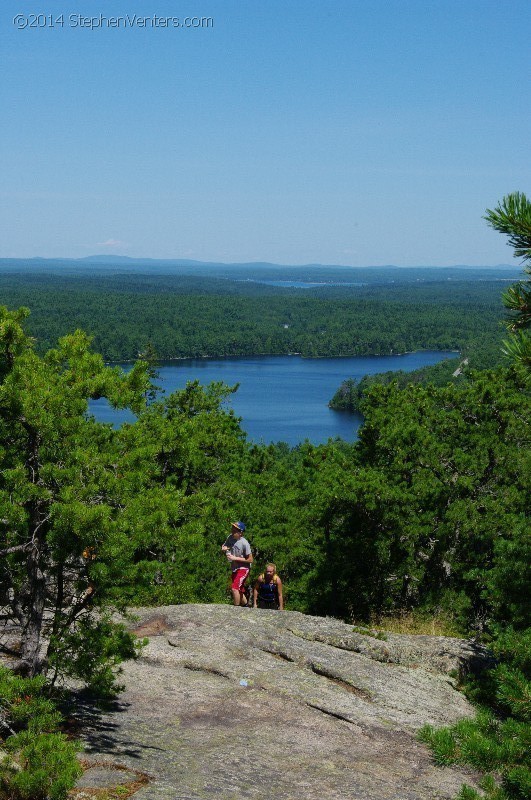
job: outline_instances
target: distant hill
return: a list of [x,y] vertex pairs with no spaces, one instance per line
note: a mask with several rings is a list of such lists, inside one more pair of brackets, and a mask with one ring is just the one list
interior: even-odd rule
[[521,267],[517,264],[478,265],[469,265],[465,264],[432,266],[420,265],[414,265],[402,267],[393,264],[378,266],[371,265],[359,266],[350,266],[330,264],[312,263],[301,265],[278,264],[271,262],[229,262],[201,261],[189,259],[167,259],[139,258],[121,255],[105,254],[96,254],[80,258],[46,258],[42,257],[22,258],[0,258],[0,267],[9,266],[11,267],[33,265],[37,266],[74,264],[79,265],[89,264],[101,265],[163,267],[185,267],[233,269],[266,269],[301,270],[311,269],[350,270],[501,270],[521,271]]
[[338,290],[355,289],[363,285],[392,287],[455,282],[471,284],[478,282],[515,282],[521,278],[521,266],[507,264],[478,266],[468,265],[429,267],[424,266],[400,267],[395,265],[358,267],[334,265],[310,264],[299,266],[274,264],[266,262],[231,263],[197,261],[185,259],[145,259],[119,255],[96,254],[78,259],[50,259],[40,258],[18,259],[0,259],[0,278],[6,280],[10,275],[33,283],[35,279],[60,278],[66,280],[100,282],[104,279],[115,279],[131,285],[131,281],[166,281],[179,282],[179,292],[188,285],[189,291],[194,290],[189,281],[201,281],[203,286],[194,288],[204,290],[204,280],[211,281],[210,290],[216,289],[212,282],[216,282],[218,291],[225,292],[224,285],[231,284],[234,291],[243,289],[244,283],[251,289],[253,284],[279,290],[291,287],[312,288],[314,292]]

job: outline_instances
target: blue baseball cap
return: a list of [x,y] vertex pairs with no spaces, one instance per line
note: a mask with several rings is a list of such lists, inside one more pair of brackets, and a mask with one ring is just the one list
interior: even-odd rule
[[232,526],[235,527],[243,533],[246,529],[246,525],[243,522],[240,521],[232,523]]

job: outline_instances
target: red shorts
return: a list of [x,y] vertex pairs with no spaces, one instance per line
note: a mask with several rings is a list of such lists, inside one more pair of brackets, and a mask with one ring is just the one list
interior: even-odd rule
[[232,572],[232,581],[231,588],[239,591],[243,591],[243,586],[251,568],[241,567],[236,570]]

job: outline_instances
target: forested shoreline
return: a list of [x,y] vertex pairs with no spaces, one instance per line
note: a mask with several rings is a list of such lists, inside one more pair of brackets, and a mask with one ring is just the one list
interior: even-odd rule
[[482,368],[499,363],[502,332],[499,322],[499,280],[467,280],[463,270],[459,279],[419,282],[378,283],[361,286],[331,286],[307,292],[252,283],[191,276],[109,275],[61,275],[36,272],[17,274],[0,270],[0,302],[9,307],[27,306],[32,310],[27,326],[41,353],[54,346],[58,338],[79,328],[92,335],[95,349],[109,362],[133,361],[149,347],[162,359],[298,354],[307,358],[397,354],[422,349],[455,350],[472,359],[472,366]]

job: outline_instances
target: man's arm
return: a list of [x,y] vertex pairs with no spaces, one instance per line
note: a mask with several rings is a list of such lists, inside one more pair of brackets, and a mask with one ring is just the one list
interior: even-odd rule
[[283,591],[281,578],[278,578],[277,583],[277,587],[279,606],[279,610],[284,610]]
[[253,557],[251,552],[245,557],[240,557],[227,553],[227,558],[231,561],[238,562],[244,565],[251,565],[253,562]]

